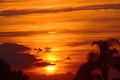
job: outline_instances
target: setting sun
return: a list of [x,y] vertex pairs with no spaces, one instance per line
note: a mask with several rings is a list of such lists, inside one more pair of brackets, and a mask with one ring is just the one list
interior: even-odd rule
[[56,66],[48,66],[43,69],[47,70],[45,71],[49,73],[54,73],[55,69],[56,71]]

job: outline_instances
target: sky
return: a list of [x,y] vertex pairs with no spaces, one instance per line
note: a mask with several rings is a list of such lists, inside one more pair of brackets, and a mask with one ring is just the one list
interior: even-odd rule
[[[69,72],[75,74],[81,64],[86,61],[86,56],[89,51],[93,51],[96,50],[96,47],[91,47],[91,42],[96,40],[105,39],[112,37],[114,37],[120,40],[120,13],[120,1],[118,0],[65,0],[0,0],[0,44],[5,43],[15,43],[29,47],[32,49],[30,55],[34,56],[37,60],[41,60],[38,63],[40,64],[36,67],[32,67],[35,66],[33,65],[29,68],[25,69],[25,72],[29,72],[34,73],[47,75],[50,74],[66,74]],[[48,65],[50,64],[50,66],[44,66],[40,67],[42,62]],[[37,52],[38,48],[44,50],[40,52]]]

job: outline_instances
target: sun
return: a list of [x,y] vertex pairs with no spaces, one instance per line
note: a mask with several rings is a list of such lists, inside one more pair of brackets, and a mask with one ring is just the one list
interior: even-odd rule
[[43,69],[45,69],[47,73],[54,73],[57,68],[55,67],[57,66],[48,66]]
[[55,66],[48,66],[47,65],[46,70],[51,71],[55,70]]

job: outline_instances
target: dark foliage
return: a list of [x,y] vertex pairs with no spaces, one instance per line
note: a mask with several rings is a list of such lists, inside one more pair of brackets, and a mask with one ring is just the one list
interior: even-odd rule
[[0,58],[0,80],[29,80],[29,77],[27,75],[23,74],[24,73],[20,70],[21,71],[11,71],[10,66],[2,60]]
[[[117,57],[114,55],[118,53],[118,50],[116,48],[112,48],[114,47],[112,46],[117,44],[120,45],[119,41],[118,40],[114,38],[109,38],[111,39],[104,40],[94,41],[92,44],[92,45],[97,44],[99,48],[99,53],[90,52],[88,55],[88,61],[81,66],[76,75],[74,79],[75,80],[108,80],[108,76],[109,68],[112,67],[119,71],[120,71],[120,58],[119,54]],[[101,70],[98,72],[101,72],[101,75],[96,73],[93,73],[97,70]],[[118,80],[120,79],[116,79],[114,80]]]

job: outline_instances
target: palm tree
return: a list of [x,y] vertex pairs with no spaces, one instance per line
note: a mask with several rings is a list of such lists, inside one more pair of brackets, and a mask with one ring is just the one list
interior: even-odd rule
[[[75,80],[108,80],[108,71],[110,66],[112,66],[118,69],[119,71],[120,69],[120,56],[118,57],[114,57],[114,54],[118,52],[118,50],[114,48],[112,48],[112,46],[117,44],[120,45],[119,41],[118,40],[114,38],[109,38],[111,39],[103,40],[95,41],[91,44],[93,45],[97,44],[99,48],[100,52],[98,53],[91,52],[89,53],[87,59],[89,60],[81,66],[76,75],[74,79]],[[92,73],[96,70],[99,69],[101,71],[102,75],[102,78],[100,75],[94,74]]]
[[97,44],[100,50],[100,54],[98,60],[99,66],[102,72],[103,78],[104,80],[108,80],[108,75],[109,65],[112,59],[112,55],[113,57],[114,53],[118,52],[117,51],[115,48],[111,49],[112,46],[118,44],[120,45],[119,41],[118,40],[114,38],[111,38],[106,40],[94,41],[92,44],[92,45]]
[[74,80],[93,80],[92,72],[97,68],[97,64],[96,60],[98,56],[96,53],[90,52],[88,55],[87,59],[88,59],[86,63],[82,64],[75,77]]
[[120,56],[116,56],[118,57],[114,57],[112,63],[111,61],[112,67],[113,67],[117,70],[120,71]]

